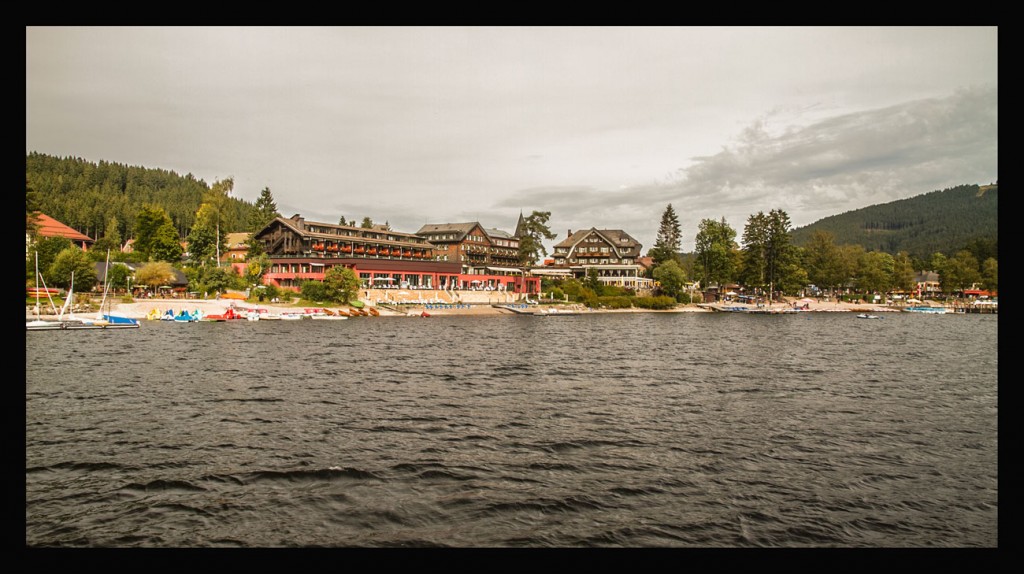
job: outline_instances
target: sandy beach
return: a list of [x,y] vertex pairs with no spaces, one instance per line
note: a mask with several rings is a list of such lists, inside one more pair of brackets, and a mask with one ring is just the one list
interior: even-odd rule
[[[264,308],[270,313],[295,312],[303,307],[225,300],[201,299],[141,299],[130,303],[116,302],[112,308],[113,312],[129,317],[143,319],[154,309],[162,314],[171,308],[175,314],[183,310],[192,312],[199,308],[204,314],[220,314],[233,305],[238,309]],[[464,304],[460,305],[421,305],[377,306],[380,316],[409,316],[420,317],[425,313],[431,316],[479,316],[512,315],[514,311],[485,304]],[[714,306],[729,307],[742,306],[755,309],[753,305],[738,305],[734,303],[718,303],[714,304],[690,304],[667,310],[627,309],[603,310],[599,309],[591,310],[577,304],[530,306],[536,310],[553,308],[562,311],[570,311],[587,314],[596,313],[709,313],[716,312]],[[900,308],[880,305],[821,301],[807,303],[806,312],[850,312],[865,313],[900,312]],[[771,308],[776,311],[792,307],[793,303],[775,303]],[[347,306],[325,305],[329,310],[347,309]]]

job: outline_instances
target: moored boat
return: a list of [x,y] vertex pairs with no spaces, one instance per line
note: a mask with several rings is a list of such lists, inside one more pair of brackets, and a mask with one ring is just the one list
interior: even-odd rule
[[232,308],[228,308],[223,314],[207,314],[203,316],[201,320],[205,321],[218,322],[245,319],[245,315],[238,313]]
[[907,307],[902,310],[905,312],[919,313],[934,314],[945,314],[949,311],[945,307],[933,306],[915,306],[913,307]]

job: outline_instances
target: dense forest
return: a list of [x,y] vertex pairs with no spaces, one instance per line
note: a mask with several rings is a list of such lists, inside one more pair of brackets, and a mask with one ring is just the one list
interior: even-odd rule
[[[168,170],[131,166],[103,161],[95,163],[79,158],[61,158],[33,152],[26,157],[26,186],[35,192],[36,205],[41,212],[95,239],[103,237],[112,221],[120,237],[127,239],[135,237],[137,220],[144,206],[163,208],[171,219],[182,240],[187,237],[195,221],[197,212],[210,185],[190,173],[183,176]],[[246,201],[229,197],[224,232],[245,231],[254,205]]]
[[792,240],[795,245],[804,246],[816,231],[825,231],[833,235],[837,244],[859,244],[867,250],[895,254],[902,251],[917,259],[927,259],[935,253],[942,253],[949,256],[970,245],[986,244],[996,246],[998,237],[998,186],[961,185],[951,188],[831,216],[792,231]]

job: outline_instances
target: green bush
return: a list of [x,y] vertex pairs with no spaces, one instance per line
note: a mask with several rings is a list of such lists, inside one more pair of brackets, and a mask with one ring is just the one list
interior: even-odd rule
[[303,299],[311,302],[324,301],[326,298],[326,286],[320,281],[314,281],[310,280],[302,283],[300,290]]
[[637,307],[642,308],[656,310],[662,310],[675,308],[677,305],[677,301],[672,297],[661,295],[663,296],[643,297],[637,297],[634,301],[634,303]]
[[627,309],[633,306],[632,300],[630,297],[620,296],[604,296],[598,297],[597,301],[598,305],[610,309]]

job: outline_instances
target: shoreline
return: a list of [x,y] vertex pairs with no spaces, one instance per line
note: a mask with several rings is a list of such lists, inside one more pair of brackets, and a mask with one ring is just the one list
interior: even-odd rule
[[[252,303],[243,301],[207,299],[147,299],[130,303],[115,302],[111,309],[113,313],[136,319],[145,319],[152,309],[162,313],[169,309],[177,313],[183,310],[190,312],[200,309],[206,314],[220,314],[232,306],[245,309],[260,308],[272,313],[282,313],[293,312],[304,307]],[[397,306],[375,306],[382,317],[419,317],[424,313],[430,316],[492,316],[521,314],[514,311],[485,304],[466,304],[446,306],[416,304]],[[726,303],[696,304],[691,303],[671,309],[659,310],[634,308],[626,309],[588,309],[579,304],[564,304],[531,306],[536,311],[554,309],[581,314],[639,313],[708,313],[723,312],[715,309],[742,307],[749,309],[759,309],[752,305]],[[837,302],[811,302],[802,312],[845,312],[868,313],[902,312],[902,308],[880,305]],[[791,303],[777,303],[762,309],[778,311],[793,308]],[[320,305],[329,309],[347,308],[347,305]],[[27,317],[34,317],[30,307],[27,311]],[[80,315],[93,315],[97,312],[87,312]],[[44,313],[42,317],[54,317]]]

